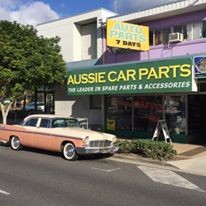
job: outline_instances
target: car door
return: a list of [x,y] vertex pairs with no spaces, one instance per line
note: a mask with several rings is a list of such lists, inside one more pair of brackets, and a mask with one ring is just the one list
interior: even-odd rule
[[51,120],[48,118],[41,118],[36,129],[37,136],[36,134],[35,137],[35,143],[36,147],[41,148],[39,149],[44,149],[54,151],[59,151],[59,147],[60,147],[57,143],[57,139],[54,134],[52,134],[51,124]]
[[21,144],[25,146],[34,147],[34,141],[36,134],[36,130],[39,119],[39,118],[34,117],[29,119],[21,126],[23,129],[21,133],[19,139],[20,137],[20,140]]

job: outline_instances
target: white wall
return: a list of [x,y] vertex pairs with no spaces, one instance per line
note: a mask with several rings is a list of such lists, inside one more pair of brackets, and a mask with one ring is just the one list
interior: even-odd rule
[[92,59],[96,59],[97,57],[97,34],[96,23],[90,23],[92,24],[82,25],[81,28],[81,59],[83,60]]
[[40,35],[42,35],[46,37],[53,37],[57,36],[61,39],[59,44],[61,48],[61,54],[63,55],[63,59],[66,61],[73,61],[73,52],[68,52],[73,50],[73,41],[70,41],[73,39],[73,35],[72,31],[74,26],[67,21],[55,21],[53,22],[46,24],[39,25],[37,28],[39,36]]
[[88,118],[89,127],[90,127],[103,124],[102,119],[102,114],[101,110],[95,109],[91,110],[90,107],[90,100],[89,95],[79,96],[68,96],[67,94],[66,87],[56,87],[55,90],[55,114],[60,115],[72,116],[78,118]]
[[[37,26],[38,34],[46,37],[50,37],[59,36],[61,39],[60,43],[61,49],[61,53],[63,56],[63,58],[66,62],[79,61],[83,60],[82,57],[86,58],[84,53],[83,55],[81,52],[82,45],[81,36],[81,27],[82,25],[86,25],[90,23],[96,23],[96,33],[95,31],[94,33],[95,29],[91,29],[92,40],[96,42],[96,53],[95,57],[99,58],[102,54],[101,24],[99,23],[101,18],[104,22],[107,16],[108,17],[116,15],[114,14],[116,13],[104,9],[100,9],[71,17],[50,22],[42,24],[41,24]],[[88,58],[93,58],[94,55],[90,55],[92,56],[88,56]]]
[[75,101],[55,101],[55,114],[60,115],[72,116],[72,108],[75,103]]

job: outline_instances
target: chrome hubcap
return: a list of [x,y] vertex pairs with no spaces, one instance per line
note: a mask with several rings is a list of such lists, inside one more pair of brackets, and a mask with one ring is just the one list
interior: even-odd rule
[[20,143],[19,139],[17,138],[13,138],[12,140],[12,144],[14,148],[18,148],[18,147]]
[[67,147],[66,145],[65,151],[65,155],[68,157],[72,157],[73,156],[75,151],[73,146],[72,145],[68,145]]

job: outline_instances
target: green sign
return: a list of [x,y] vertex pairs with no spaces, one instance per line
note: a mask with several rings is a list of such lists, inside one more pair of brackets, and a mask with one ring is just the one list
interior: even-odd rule
[[128,64],[114,65],[106,65],[93,69],[88,69],[72,71],[68,71],[67,87],[68,95],[76,95],[99,94],[118,94],[141,93],[159,93],[182,92],[186,92],[197,91],[196,85],[193,81],[192,62],[192,58],[186,58],[182,59],[178,59],[166,60],[147,62],[140,62]]

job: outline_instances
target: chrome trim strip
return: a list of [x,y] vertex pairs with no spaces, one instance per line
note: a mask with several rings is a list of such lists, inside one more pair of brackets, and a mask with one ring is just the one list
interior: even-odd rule
[[26,131],[12,130],[13,129],[0,128],[0,130],[12,131],[13,132],[25,133],[36,134],[48,136],[49,134],[49,136],[53,136],[63,138],[68,138],[78,140],[84,140],[82,138],[72,137],[66,136],[64,135],[60,135],[48,133],[38,132]]
[[76,152],[81,155],[82,153],[82,155],[87,154],[99,154],[114,153],[118,151],[119,149],[118,147],[114,146],[110,147],[102,148],[98,147],[100,148],[93,148],[89,147],[81,148],[79,147],[75,148]]

